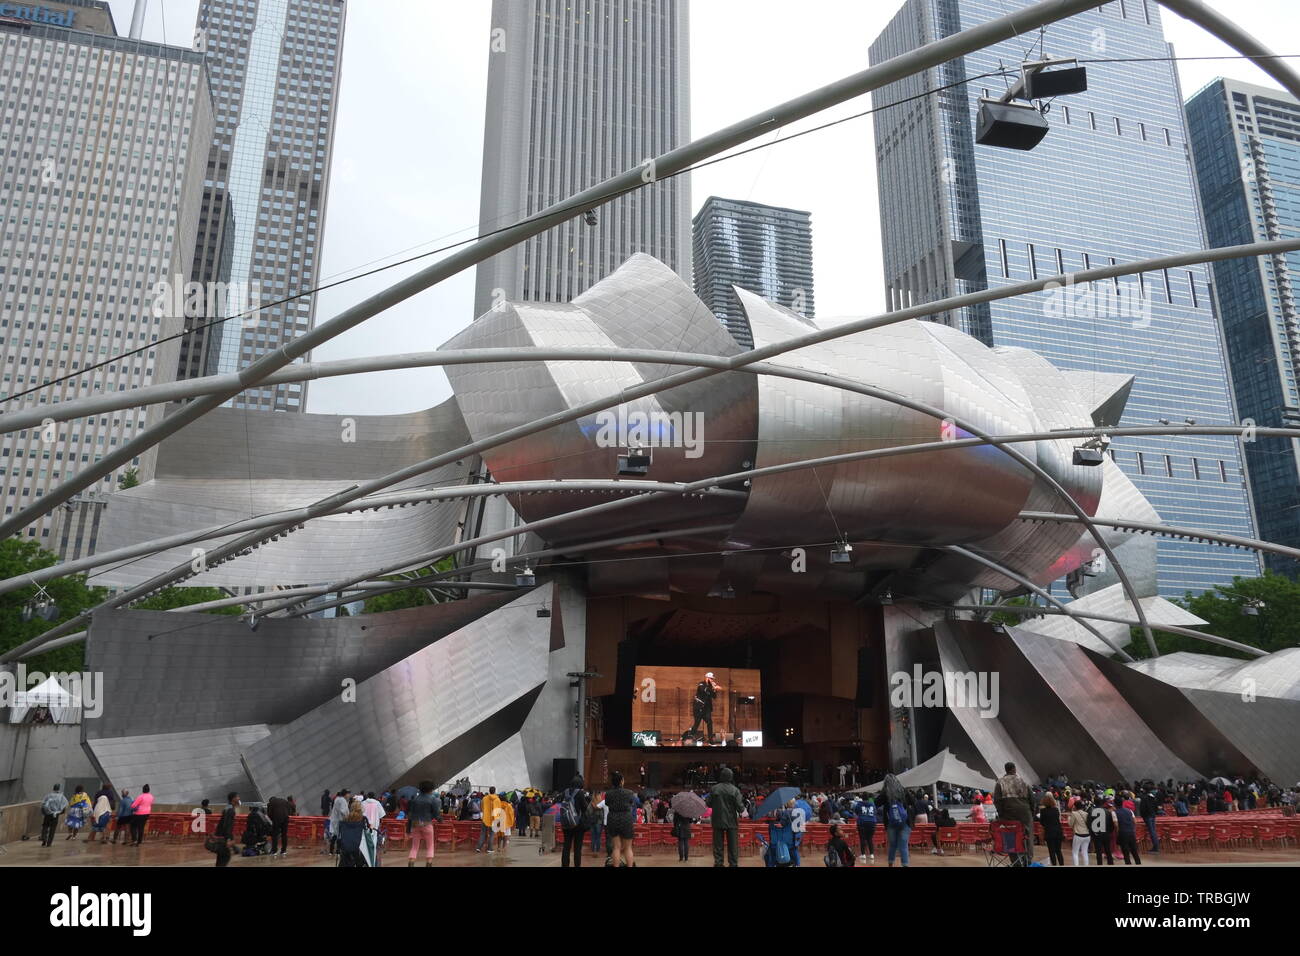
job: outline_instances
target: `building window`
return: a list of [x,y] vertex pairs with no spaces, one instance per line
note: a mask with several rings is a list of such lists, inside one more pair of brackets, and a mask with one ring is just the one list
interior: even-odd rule
[[1191,301],[1194,308],[1199,308],[1199,305],[1194,274],[1188,271],[1187,276]]
[[1003,277],[1009,277],[1009,267],[1006,240],[999,239],[1000,260]]
[[1145,464],[1145,457],[1143,452],[1137,452],[1137,464],[1139,473],[1143,475],[1147,474]]

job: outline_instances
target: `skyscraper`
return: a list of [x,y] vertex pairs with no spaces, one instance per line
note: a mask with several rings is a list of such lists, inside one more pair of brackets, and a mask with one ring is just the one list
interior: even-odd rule
[[[1122,0],[1047,26],[1041,34],[1014,38],[891,85],[873,95],[876,141],[888,304],[896,308],[1036,278],[1202,248],[1206,243],[1190,164],[1177,77],[1154,0]],[[1237,423],[1209,269],[1198,266],[1091,285],[1084,290],[1048,291],[933,316],[997,346],[1020,346],[1037,351],[1061,368],[1136,375],[1122,425],[1154,425],[1159,422]],[[1245,535],[1254,532],[1239,444],[1232,438],[1172,435],[1116,439],[1110,448],[1115,461],[1169,523]],[[975,144],[974,123],[981,97],[997,97],[1019,76],[1019,63],[1045,56],[1130,61],[1087,64],[1088,91],[1056,99],[1046,116],[1052,128],[1036,149],[1026,152]],[[873,63],[1007,13],[1028,0],[908,0],[870,48]],[[1160,593],[1176,597],[1258,573],[1259,563],[1252,553],[1186,541],[1161,539],[1159,547]]]
[[[216,113],[216,126],[207,171],[202,222],[193,272],[195,282],[222,283],[234,293],[217,311],[230,316],[313,288],[318,281],[338,100],[347,0],[200,0],[195,45],[207,56]],[[316,296],[306,296],[187,336],[180,374],[184,377],[235,371],[314,326]],[[306,403],[306,382],[246,390],[231,402],[237,407],[302,411]],[[193,326],[222,316],[208,315],[190,320]]]
[[[180,322],[156,314],[151,305],[156,285],[190,269],[198,223],[203,169],[212,130],[212,109],[202,56],[192,51],[118,37],[107,2],[66,0],[4,8],[34,15],[0,15],[0,164],[0,392],[6,409],[62,401],[173,380],[177,363],[178,341],[149,345],[181,330]],[[23,509],[163,416],[155,405],[0,435],[0,496],[7,516]],[[54,516],[45,516],[20,533],[57,552]],[[110,364],[19,398],[11,397],[101,362]],[[120,473],[105,478],[83,501],[114,490]],[[131,463],[147,475],[154,452]],[[143,347],[147,350],[112,362],[113,357]]]
[[[1189,137],[1211,245],[1222,246],[1300,236],[1300,101],[1284,92],[1228,79],[1215,79],[1187,102]],[[1300,252],[1214,263],[1222,320],[1240,415],[1261,426],[1300,427],[1300,318],[1294,293],[1300,284]],[[1300,441],[1282,438],[1260,438],[1245,443],[1257,523],[1263,539],[1300,548]],[[1268,568],[1294,576],[1300,571],[1300,562],[1278,555],[1265,555]]]
[[[687,0],[493,0],[480,222],[480,233],[501,228],[689,140],[689,57]],[[637,251],[654,255],[690,281],[690,203],[688,175],[653,183],[596,208],[594,226],[577,209],[572,219],[500,254],[477,267],[475,314],[480,315],[501,299],[565,302],[586,290]]]
[[752,332],[732,286],[739,286],[813,319],[814,315],[811,225],[808,212],[744,201],[709,197],[693,219],[694,290],[740,344],[748,348],[753,346]]

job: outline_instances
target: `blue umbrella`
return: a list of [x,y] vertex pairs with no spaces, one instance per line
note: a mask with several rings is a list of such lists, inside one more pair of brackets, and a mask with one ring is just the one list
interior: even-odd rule
[[752,819],[757,820],[761,819],[773,811],[783,808],[786,803],[798,795],[800,791],[797,787],[788,786],[778,788],[770,793],[753,813]]
[[400,798],[412,799],[419,794],[418,788],[414,786],[408,785],[400,788],[396,791],[396,795]]

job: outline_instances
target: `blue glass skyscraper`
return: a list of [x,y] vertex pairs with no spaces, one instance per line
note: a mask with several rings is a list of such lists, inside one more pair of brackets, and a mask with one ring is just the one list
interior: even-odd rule
[[[1233,80],[1217,79],[1195,94],[1186,105],[1189,135],[1211,245],[1219,246],[1300,237],[1300,101],[1283,92]],[[1224,330],[1239,412],[1262,426],[1293,427],[1300,425],[1300,389],[1296,383],[1300,360],[1300,318],[1294,292],[1300,281],[1300,253],[1294,253],[1226,261],[1214,266]],[[1258,528],[1263,539],[1300,548],[1300,441],[1282,438],[1261,438],[1245,444]],[[1264,558],[1269,569],[1294,576],[1300,569],[1300,562],[1276,554]]]
[[[874,114],[886,278],[890,306],[896,308],[1036,278],[1203,248],[1206,244],[1186,143],[1181,95],[1154,1],[1122,0],[1048,26],[1039,34],[1015,38],[886,87],[873,96]],[[1078,306],[1061,311],[1061,296],[1045,292],[935,316],[993,345],[1032,348],[1063,369],[1136,375],[1122,425],[1153,425],[1162,420],[1224,424],[1237,423],[1209,269],[1199,266],[1092,285]],[[1254,529],[1239,445],[1233,438],[1175,435],[1117,439],[1110,448],[1115,460],[1169,524],[1250,536]],[[1019,64],[1051,56],[1114,61],[1087,64],[1089,90],[1052,101],[1046,116],[1052,128],[1036,149],[1026,152],[975,144],[974,128],[981,97],[999,97],[1019,76]],[[873,64],[1027,5],[1023,0],[909,0],[871,46]],[[1259,573],[1254,553],[1164,538],[1159,545],[1160,592],[1172,598]]]

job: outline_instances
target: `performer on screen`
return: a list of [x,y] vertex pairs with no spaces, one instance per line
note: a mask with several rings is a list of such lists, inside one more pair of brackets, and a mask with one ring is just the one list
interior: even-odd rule
[[708,733],[707,743],[712,744],[714,737],[714,729],[712,716],[713,702],[720,687],[714,676],[713,672],[707,672],[704,678],[697,686],[692,705],[692,709],[694,722],[689,730],[683,734],[683,740],[688,738],[696,739],[699,727],[702,721],[707,725]]

